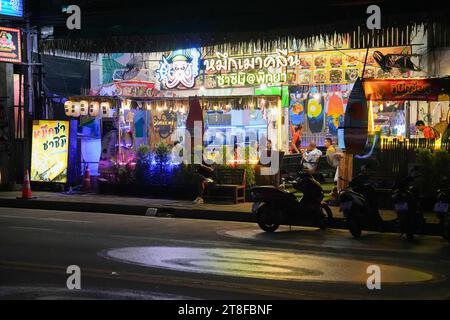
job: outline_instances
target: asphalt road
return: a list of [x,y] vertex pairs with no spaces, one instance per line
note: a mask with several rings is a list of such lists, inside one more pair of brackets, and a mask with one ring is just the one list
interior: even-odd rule
[[[265,234],[254,224],[248,223],[116,215],[38,210],[0,208],[0,299],[318,299],[450,299],[450,245],[439,237],[418,237],[416,243],[409,243],[397,234],[365,233],[361,239],[355,240],[344,230],[320,230],[313,228],[285,227],[273,234]],[[65,272],[70,265],[79,266],[81,271],[81,290],[67,290],[66,282],[69,275]],[[381,290],[369,290],[366,285],[368,276],[367,267],[377,265],[381,272]]]

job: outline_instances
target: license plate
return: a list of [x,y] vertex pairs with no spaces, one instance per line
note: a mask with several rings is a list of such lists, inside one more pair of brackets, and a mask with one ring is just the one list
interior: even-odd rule
[[252,212],[255,213],[256,213],[260,205],[260,203],[258,202],[256,202],[252,204]]
[[396,203],[395,206],[395,210],[398,211],[407,211],[408,209],[408,204],[407,202],[403,202],[401,203]]
[[434,211],[440,213],[447,213],[449,208],[449,204],[447,203],[441,202],[437,202],[434,207]]
[[340,208],[342,211],[346,211],[351,209],[352,205],[352,202],[350,201],[346,202],[344,202],[340,204]]

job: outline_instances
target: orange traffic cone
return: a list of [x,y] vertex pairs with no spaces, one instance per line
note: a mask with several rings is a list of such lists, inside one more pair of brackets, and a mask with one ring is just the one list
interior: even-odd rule
[[25,172],[23,183],[22,197],[16,197],[19,199],[33,199],[36,198],[32,196],[32,193],[30,183],[29,172],[27,169]]
[[83,180],[82,191],[85,192],[91,192],[91,184],[90,177],[89,166],[86,166]]

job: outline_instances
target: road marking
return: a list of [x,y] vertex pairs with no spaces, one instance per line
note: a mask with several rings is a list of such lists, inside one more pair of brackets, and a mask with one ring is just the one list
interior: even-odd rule
[[28,230],[46,231],[51,231],[54,229],[46,228],[42,228],[30,227],[14,226],[8,226],[9,229],[13,229]]
[[42,217],[19,216],[6,215],[0,215],[0,218],[10,218],[23,219],[27,219],[43,221],[47,221],[64,222],[83,223],[94,223],[93,221],[79,220],[64,219],[60,218]]

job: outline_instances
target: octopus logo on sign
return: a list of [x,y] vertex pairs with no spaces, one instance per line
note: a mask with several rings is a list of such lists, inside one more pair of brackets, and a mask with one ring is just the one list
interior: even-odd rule
[[201,54],[199,49],[193,48],[192,49],[178,50],[171,52],[166,58],[164,55],[160,63],[160,68],[156,71],[159,76],[159,81],[165,86],[170,89],[176,88],[181,85],[187,88],[192,88],[195,84],[195,80],[198,76],[200,71],[200,58]]

